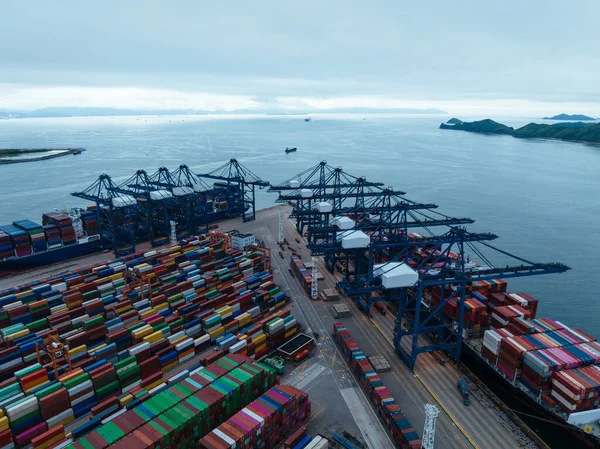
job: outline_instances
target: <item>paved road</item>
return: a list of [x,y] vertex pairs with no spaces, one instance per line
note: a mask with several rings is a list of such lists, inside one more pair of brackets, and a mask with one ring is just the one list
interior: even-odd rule
[[[257,221],[247,223],[227,222],[220,225],[220,231],[235,229],[244,232],[252,232],[258,240],[263,241],[272,251],[272,265],[275,283],[285,290],[292,301],[292,312],[300,323],[305,324],[307,333],[316,333],[320,335],[317,346],[319,365],[308,364],[293,377],[283,380],[294,384],[308,386],[309,394],[314,383],[323,374],[327,374],[329,379],[318,381],[329,386],[329,391],[323,391],[324,384],[314,388],[322,394],[312,396],[311,401],[316,401],[323,407],[316,412],[327,416],[325,422],[316,423],[316,432],[330,433],[322,430],[325,425],[338,430],[351,430],[345,426],[341,427],[345,420],[343,416],[347,413],[353,420],[367,446],[372,449],[392,449],[394,445],[371,407],[369,402],[344,360],[331,336],[333,321],[329,315],[316,310],[312,302],[296,277],[289,275],[290,252],[283,252],[284,258],[280,257],[277,242],[279,208],[272,210],[262,211],[258,214]],[[294,243],[295,230],[286,226],[285,231],[287,240]],[[321,395],[326,395],[328,400],[324,401]],[[312,431],[310,423],[307,428]]]

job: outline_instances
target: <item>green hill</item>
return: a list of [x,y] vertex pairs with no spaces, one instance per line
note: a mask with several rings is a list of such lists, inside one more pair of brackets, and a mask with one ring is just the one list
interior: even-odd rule
[[544,117],[544,120],[564,120],[591,121],[596,120],[593,118],[585,115],[579,114],[575,114],[571,115],[563,113],[552,117]]
[[511,134],[514,132],[514,128],[501,124],[490,119],[484,119],[484,120],[472,122],[461,122],[453,125],[441,124],[439,129],[446,129],[461,130],[471,132],[493,134]]
[[600,123],[584,123],[580,122],[566,123],[559,123],[551,125],[531,123],[520,128],[515,129],[488,119],[479,121],[471,122],[461,122],[453,125],[441,124],[439,129],[461,130],[469,132],[488,134],[510,135],[517,138],[544,138],[593,143],[600,143]]
[[600,124],[590,124],[578,122],[574,123],[562,123],[551,125],[531,123],[523,127],[516,130],[513,134],[514,137],[523,138],[549,138],[562,140],[588,142],[593,143],[600,143]]

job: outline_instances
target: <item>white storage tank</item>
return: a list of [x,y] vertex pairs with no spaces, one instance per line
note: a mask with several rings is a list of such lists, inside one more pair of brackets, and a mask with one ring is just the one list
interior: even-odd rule
[[389,262],[387,263],[374,265],[373,269],[374,275],[381,277],[383,287],[387,289],[406,287],[410,287],[415,285],[419,279],[418,273],[408,266],[407,264],[399,262]]

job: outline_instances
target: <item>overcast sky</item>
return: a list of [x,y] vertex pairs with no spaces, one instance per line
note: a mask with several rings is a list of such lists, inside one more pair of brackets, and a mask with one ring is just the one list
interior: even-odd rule
[[0,109],[30,109],[49,106],[93,106],[135,108],[256,109],[278,107],[290,109],[364,106],[379,107],[437,107],[451,111],[530,113],[580,112],[600,116],[600,0],[438,1],[335,1],[331,0],[271,1],[186,0],[166,1],[29,0],[0,2]]

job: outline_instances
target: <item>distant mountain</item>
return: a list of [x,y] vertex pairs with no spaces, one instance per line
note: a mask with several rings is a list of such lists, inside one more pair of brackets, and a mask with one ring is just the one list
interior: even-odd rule
[[458,124],[463,123],[462,121],[456,118],[452,118],[445,123],[450,124]]
[[514,132],[514,128],[498,123],[490,119],[486,119],[481,121],[469,122],[460,122],[453,125],[441,124],[439,129],[447,129],[460,130],[479,133],[498,134],[511,134]]
[[216,111],[185,109],[169,109],[147,110],[91,107],[50,107],[31,111],[0,111],[0,119],[19,118],[75,117],[94,116],[136,116],[159,115],[196,115],[219,114],[261,114],[284,115],[304,115],[308,113],[355,113],[366,114],[370,113],[385,114],[446,114],[447,112],[437,109],[394,109],[372,108],[347,108],[320,110],[311,109],[304,111],[292,111],[282,109],[266,107],[258,109],[244,109],[229,111],[220,110]]
[[401,108],[378,108],[356,107],[350,107],[348,108],[331,109],[321,110],[315,110],[307,111],[307,113],[355,113],[359,114],[362,113],[369,114],[367,113],[378,114],[447,114],[447,112],[439,109],[423,109]]
[[520,128],[515,129],[488,119],[479,121],[471,122],[463,122],[453,125],[441,124],[440,129],[460,130],[478,133],[489,134],[510,135],[516,138],[545,138],[570,141],[593,143],[600,143],[600,123],[584,123],[580,122],[570,123],[559,123],[551,125],[531,123]]
[[591,121],[596,120],[592,117],[586,116],[587,115],[575,114],[571,115],[563,113],[552,117],[544,117],[544,120],[563,120],[584,121]]

